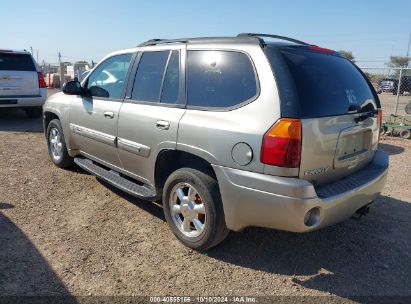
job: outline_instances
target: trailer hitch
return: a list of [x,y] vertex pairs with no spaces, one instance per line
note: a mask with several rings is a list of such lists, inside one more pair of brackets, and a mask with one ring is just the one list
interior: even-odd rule
[[366,205],[358,209],[352,217],[353,219],[358,220],[362,217],[368,214],[370,210],[370,207],[373,202],[371,202]]

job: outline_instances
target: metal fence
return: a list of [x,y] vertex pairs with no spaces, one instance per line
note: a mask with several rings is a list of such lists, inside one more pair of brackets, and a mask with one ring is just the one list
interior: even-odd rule
[[397,115],[406,115],[405,108],[407,104],[411,102],[411,68],[374,67],[360,67],[361,69],[367,76],[379,95],[384,116]]

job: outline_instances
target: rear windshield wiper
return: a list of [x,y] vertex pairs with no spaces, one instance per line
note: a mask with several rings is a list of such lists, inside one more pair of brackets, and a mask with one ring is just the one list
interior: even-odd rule
[[368,118],[372,117],[376,117],[378,114],[378,110],[373,110],[373,111],[366,113],[362,114],[354,119],[355,122],[357,123],[363,121]]

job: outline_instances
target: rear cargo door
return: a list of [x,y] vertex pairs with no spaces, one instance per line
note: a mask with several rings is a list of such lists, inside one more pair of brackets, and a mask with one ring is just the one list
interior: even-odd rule
[[31,55],[27,54],[8,52],[0,52],[0,98],[11,97],[37,96],[40,95],[37,71]]
[[295,95],[294,100],[288,101],[298,103],[295,115],[302,120],[302,137],[301,158],[299,176],[318,185],[329,183],[349,175],[367,165],[371,160],[377,147],[379,131],[378,114],[379,103],[375,94],[361,72],[350,61],[330,52],[314,51],[307,47],[294,48],[288,47],[280,51]]

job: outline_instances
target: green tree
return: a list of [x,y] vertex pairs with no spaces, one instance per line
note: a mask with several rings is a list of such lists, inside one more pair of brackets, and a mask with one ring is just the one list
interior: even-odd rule
[[342,57],[343,57],[354,62],[355,62],[355,57],[354,57],[352,52],[351,51],[341,50],[339,51],[338,51]]
[[396,56],[391,56],[389,66],[397,68],[403,67],[407,67],[409,62],[411,58],[410,57]]

